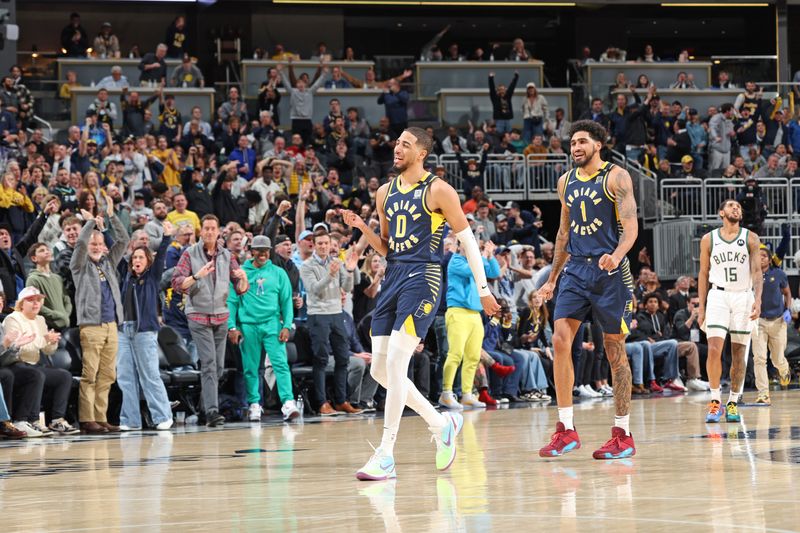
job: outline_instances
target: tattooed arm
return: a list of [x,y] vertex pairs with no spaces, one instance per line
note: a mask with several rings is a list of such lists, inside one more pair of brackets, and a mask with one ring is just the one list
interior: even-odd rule
[[760,238],[754,233],[748,230],[748,246],[750,258],[750,266],[751,278],[755,293],[755,300],[753,304],[750,316],[750,320],[758,320],[761,310],[761,303],[763,284],[763,277],[760,265],[760,256],[759,252],[760,246]]
[[558,231],[554,248],[554,256],[552,264],[552,268],[547,281],[539,290],[539,295],[545,300],[550,300],[553,295],[555,284],[569,257],[566,247],[569,241],[570,213],[563,197],[563,191],[566,184],[567,174],[563,174],[559,179],[557,190],[562,192],[559,194],[561,201],[561,208],[560,225]]
[[603,269],[609,271],[615,270],[633,246],[638,236],[638,228],[637,209],[631,177],[626,170],[617,167],[612,170],[609,182],[609,191],[614,195],[617,212],[623,228],[617,247],[612,255],[606,254],[600,258],[598,265]]

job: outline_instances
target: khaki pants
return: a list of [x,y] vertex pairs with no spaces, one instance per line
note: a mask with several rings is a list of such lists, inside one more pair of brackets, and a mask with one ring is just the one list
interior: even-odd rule
[[772,319],[759,318],[758,323],[758,335],[752,335],[752,349],[756,386],[759,392],[769,392],[769,383],[766,366],[767,358],[767,347],[773,364],[783,376],[789,372],[789,365],[784,354],[787,342],[787,326],[782,317]]
[[116,359],[118,347],[118,332],[116,323],[106,323],[96,326],[80,326],[80,336],[82,352],[82,373],[79,394],[79,422],[107,422],[108,395],[110,389],[116,378]]
[[699,362],[699,353],[697,345],[695,343],[687,341],[680,341],[678,344],[678,357],[686,357],[686,367],[687,379],[699,379],[701,376],[701,372]]

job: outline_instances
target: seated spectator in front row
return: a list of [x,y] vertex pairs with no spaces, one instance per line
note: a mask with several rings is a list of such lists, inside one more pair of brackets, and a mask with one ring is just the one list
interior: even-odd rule
[[[644,296],[645,309],[636,314],[636,325],[632,324],[630,337],[634,341],[639,340],[648,342],[650,349],[645,360],[646,366],[649,366],[651,392],[661,392],[665,389],[683,393],[687,390],[680,378],[678,358],[678,342],[671,338],[671,328],[665,314],[660,311],[662,301],[660,295],[653,293],[649,293]],[[656,380],[654,369],[654,359],[664,357],[664,364],[662,370],[662,378],[663,388]]]
[[[14,407],[15,420],[14,425],[21,431],[26,432],[28,437],[37,437],[48,436],[55,432],[62,434],[74,434],[80,431],[68,423],[65,418],[72,382],[72,376],[68,370],[43,366],[40,361],[42,354],[49,356],[57,349],[61,334],[53,330],[48,330],[44,317],[38,315],[45,297],[34,287],[27,287],[21,291],[14,311],[3,322],[3,328],[19,347],[18,361],[7,368],[14,374],[15,387],[31,387],[36,393],[23,396],[27,401],[19,401]],[[39,415],[45,388],[52,402],[49,411],[50,424],[46,426],[40,423]]]

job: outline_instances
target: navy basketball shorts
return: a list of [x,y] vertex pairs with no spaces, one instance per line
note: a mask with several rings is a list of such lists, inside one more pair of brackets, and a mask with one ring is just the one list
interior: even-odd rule
[[442,277],[441,265],[434,263],[403,263],[390,261],[387,267],[386,276],[381,285],[381,289],[371,323],[371,336],[389,336],[392,331],[401,331],[413,336],[424,339],[434,320],[440,300]]
[[605,334],[628,334],[633,312],[633,280],[627,258],[622,261],[617,269],[609,272],[598,267],[599,257],[571,257],[562,273],[555,304],[554,320],[569,318],[583,322],[591,311],[592,320],[599,325]]

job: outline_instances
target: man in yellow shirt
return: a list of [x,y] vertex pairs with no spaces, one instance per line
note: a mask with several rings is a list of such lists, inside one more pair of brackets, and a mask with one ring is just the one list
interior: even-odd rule
[[194,212],[187,209],[188,203],[187,199],[184,193],[176,193],[173,198],[173,205],[174,209],[167,214],[167,221],[177,227],[181,225],[188,224],[194,228],[196,235],[199,234],[200,226],[200,221],[198,215]]

